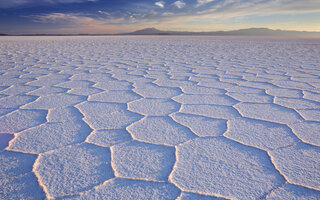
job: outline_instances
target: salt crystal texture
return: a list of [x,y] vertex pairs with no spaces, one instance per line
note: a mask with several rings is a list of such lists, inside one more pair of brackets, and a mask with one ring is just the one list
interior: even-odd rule
[[181,199],[320,199],[320,139],[319,135],[320,119],[320,39],[313,39],[247,38],[243,37],[163,36],[144,37],[138,36],[25,37],[3,36],[0,40],[0,149],[0,199],[55,199],[59,200],[74,199]]

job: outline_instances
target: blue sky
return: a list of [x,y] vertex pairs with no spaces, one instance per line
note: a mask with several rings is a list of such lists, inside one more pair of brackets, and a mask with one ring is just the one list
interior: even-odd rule
[[7,33],[15,34],[28,33],[116,33],[127,32],[149,27],[154,27],[163,30],[209,31],[224,30],[230,30],[253,27],[265,27],[275,29],[320,31],[320,0],[210,0],[156,0],[154,1],[146,0],[37,0],[0,0],[0,33]]

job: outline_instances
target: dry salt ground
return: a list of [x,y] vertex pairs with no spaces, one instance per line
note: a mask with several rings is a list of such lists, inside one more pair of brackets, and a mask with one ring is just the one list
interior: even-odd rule
[[214,37],[148,37],[0,37],[0,44],[0,199],[84,199],[133,199],[178,199],[182,200],[221,199],[320,199],[320,40]]

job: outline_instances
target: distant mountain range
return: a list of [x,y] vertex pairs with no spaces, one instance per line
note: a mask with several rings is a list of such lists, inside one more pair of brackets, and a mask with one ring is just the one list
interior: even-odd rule
[[[229,31],[223,31],[203,32],[199,32],[177,31],[165,31],[159,30],[155,28],[144,28],[146,29],[139,30],[132,32],[127,33],[111,34],[14,34],[21,36],[82,36],[80,35],[87,36],[92,35],[92,36],[115,35],[197,35],[220,36],[273,36],[294,37],[320,37],[320,32],[295,31],[280,30],[276,30],[265,28],[252,28],[244,29]],[[8,34],[0,33],[0,36],[6,36],[10,34]]]
[[147,28],[145,29],[144,29],[129,33],[124,33],[121,35],[202,35],[223,36],[297,36],[295,37],[301,36],[316,37],[320,37],[320,32],[295,31],[279,30],[274,30],[266,28],[253,28],[243,29],[231,31],[225,31],[203,32],[197,32],[175,31],[165,31],[159,30],[155,28]]

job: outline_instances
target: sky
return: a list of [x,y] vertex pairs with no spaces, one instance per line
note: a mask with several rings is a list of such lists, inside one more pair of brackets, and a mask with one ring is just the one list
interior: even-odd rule
[[17,34],[31,34],[35,33],[44,34],[102,34],[123,33],[153,27],[161,30],[184,31],[208,31],[233,30],[252,27],[261,28],[261,27],[274,29],[308,31],[320,31],[320,0],[204,0],[96,0],[0,0],[0,33]]

